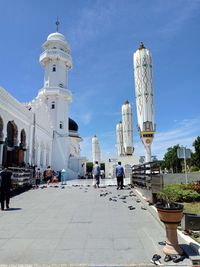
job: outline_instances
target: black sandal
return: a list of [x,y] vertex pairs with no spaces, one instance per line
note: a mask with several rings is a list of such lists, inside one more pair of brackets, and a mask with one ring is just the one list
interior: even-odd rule
[[177,263],[184,260],[185,259],[185,255],[177,255],[173,260],[174,263]]
[[166,255],[164,258],[164,262],[168,262],[172,260],[172,257],[170,255]]
[[161,262],[158,260],[161,259],[161,256],[157,254],[154,254],[151,260],[152,263],[156,265],[161,265]]

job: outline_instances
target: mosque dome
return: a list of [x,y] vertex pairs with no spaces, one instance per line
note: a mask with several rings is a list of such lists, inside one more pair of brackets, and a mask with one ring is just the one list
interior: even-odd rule
[[69,119],[69,125],[68,123],[69,127],[69,131],[74,131],[78,132],[78,125],[75,121],[70,118]]
[[58,32],[56,32],[49,34],[49,36],[47,37],[47,41],[62,41],[66,42],[65,37],[64,35]]

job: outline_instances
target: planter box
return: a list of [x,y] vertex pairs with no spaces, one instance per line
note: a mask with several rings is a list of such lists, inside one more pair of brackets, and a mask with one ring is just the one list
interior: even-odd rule
[[190,230],[199,231],[200,229],[200,215],[196,214],[186,213],[185,212],[183,218],[181,222],[181,226],[183,230]]

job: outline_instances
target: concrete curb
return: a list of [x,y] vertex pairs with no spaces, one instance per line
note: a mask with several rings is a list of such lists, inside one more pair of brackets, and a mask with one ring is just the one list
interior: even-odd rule
[[[109,265],[111,264],[107,265],[89,264],[0,264],[0,267],[149,267],[156,266],[153,264],[138,264],[116,265],[117,264]],[[162,266],[164,267],[164,265],[158,265],[162,267]],[[186,266],[181,266],[184,267],[188,267]]]

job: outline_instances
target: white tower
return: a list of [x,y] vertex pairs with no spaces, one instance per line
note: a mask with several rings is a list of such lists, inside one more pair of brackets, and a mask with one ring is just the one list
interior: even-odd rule
[[122,106],[122,118],[123,136],[123,143],[125,155],[132,155],[133,153],[133,132],[132,115],[132,111],[131,106],[128,100],[126,100],[126,101]]
[[116,126],[116,134],[117,148],[117,152],[118,156],[124,156],[124,151],[123,136],[123,128],[121,120]]
[[94,135],[94,137],[92,139],[92,154],[93,162],[94,164],[97,160],[100,164],[100,147],[98,139],[96,135]]
[[72,100],[72,95],[68,87],[68,81],[67,77],[68,75],[68,71],[72,66],[72,61],[69,46],[63,34],[56,32],[51,34],[47,37],[47,41],[43,45],[44,52],[40,56],[40,62],[44,69],[44,84],[43,88],[39,92],[39,96],[37,97],[43,98],[48,107],[49,112],[52,123],[54,134],[53,138],[52,163],[52,167],[56,170],[67,169],[68,167],[69,154],[68,119],[69,121],[68,112],[68,108],[69,104]]
[[134,68],[135,86],[136,104],[137,108],[138,128],[139,134],[142,141],[145,147],[146,151],[146,162],[151,162],[151,146],[153,139],[155,130],[154,117],[154,110],[153,93],[152,70],[152,58],[151,54],[149,50],[145,48],[143,43],[141,43],[139,48],[134,54]]

